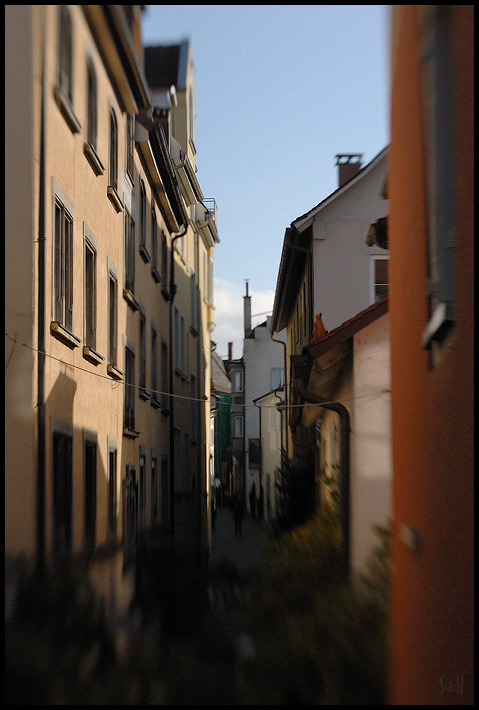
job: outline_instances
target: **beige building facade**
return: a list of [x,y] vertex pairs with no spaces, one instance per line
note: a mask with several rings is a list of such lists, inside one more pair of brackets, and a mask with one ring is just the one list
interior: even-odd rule
[[[143,67],[143,50],[139,37],[141,6],[6,6],[6,285],[6,554],[48,560],[72,554],[91,554],[123,544],[126,551],[133,550],[142,530],[153,527],[172,528],[180,504],[174,482],[190,467],[178,465],[186,434],[196,449],[197,519],[206,521],[207,489],[206,461],[209,388],[209,334],[213,322],[211,290],[205,292],[218,233],[207,228],[208,246],[198,237],[204,224],[195,219],[209,214],[201,203],[202,193],[189,193],[174,166],[172,134],[156,112]],[[190,543],[204,547],[196,521],[189,531]],[[185,113],[180,104],[174,107],[178,124]],[[194,102],[190,110],[190,128],[194,121]],[[197,277],[192,288],[192,268]]]

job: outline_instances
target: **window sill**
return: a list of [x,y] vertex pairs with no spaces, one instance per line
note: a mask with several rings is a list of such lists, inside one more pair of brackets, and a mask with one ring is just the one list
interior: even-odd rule
[[152,266],[151,269],[152,276],[156,283],[162,282],[161,281],[161,276],[159,272],[155,266]]
[[141,400],[147,401],[151,399],[151,395],[144,389],[140,388],[139,391],[139,396]]
[[130,427],[124,427],[123,430],[123,436],[134,439],[138,438],[140,434],[140,432],[134,430],[129,428]]
[[145,263],[150,263],[151,259],[150,255],[145,245],[141,244],[139,246],[139,251],[142,258]]
[[107,364],[107,374],[111,377],[116,380],[121,381],[123,380],[123,372],[122,372],[115,366],[111,364]]
[[115,187],[108,185],[107,189],[107,193],[108,197],[112,203],[118,213],[123,211],[123,205],[117,191]]
[[172,300],[171,296],[166,287],[164,286],[162,286],[161,291],[163,297],[166,302]]
[[152,396],[150,400],[150,403],[153,408],[158,409],[162,407],[161,403],[157,400],[155,396]]
[[98,156],[93,146],[90,143],[86,142],[84,144],[84,153],[90,164],[94,172],[98,176],[104,174],[105,169]]
[[93,349],[88,346],[83,346],[83,357],[95,365],[101,364],[104,360],[103,356],[102,356]]
[[197,329],[194,325],[190,325],[190,333],[195,337],[199,336],[198,335],[198,331]]
[[130,289],[123,289],[123,296],[124,298],[127,302],[130,307],[135,311],[139,310],[139,305],[134,295]]
[[82,127],[75,114],[69,99],[59,85],[54,86],[54,98],[72,133],[80,132]]
[[81,340],[72,333],[58,322],[53,320],[50,325],[50,331],[53,336],[65,344],[72,349],[77,347],[81,344]]

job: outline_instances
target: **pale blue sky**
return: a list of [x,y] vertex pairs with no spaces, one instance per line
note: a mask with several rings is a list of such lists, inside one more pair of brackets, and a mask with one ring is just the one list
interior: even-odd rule
[[[245,279],[249,279],[253,314],[271,311],[285,229],[299,216],[308,211],[337,188],[336,153],[363,153],[363,165],[371,161],[389,142],[389,5],[147,5],[141,22],[144,45],[169,44],[191,38],[195,76],[197,176],[205,196],[217,200],[220,243],[215,250],[215,321],[218,325],[212,336],[220,356],[227,357],[227,341],[234,341],[234,357],[242,356],[242,319]],[[253,319],[253,326],[265,319],[263,315]]]

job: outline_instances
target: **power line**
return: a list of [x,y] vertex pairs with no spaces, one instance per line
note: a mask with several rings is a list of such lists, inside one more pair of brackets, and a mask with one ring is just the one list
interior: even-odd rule
[[[12,337],[8,332],[4,334],[13,344],[12,350],[6,364],[6,369],[11,360],[15,350],[15,346],[19,345],[32,351],[37,352],[61,364],[88,374],[95,377],[106,380],[113,386],[117,386],[121,384],[137,390],[145,390],[145,387],[128,383],[123,380],[114,382],[110,376],[101,374],[73,364],[56,357],[48,353],[39,350],[25,343],[19,342],[16,337]],[[175,394],[158,390],[148,389],[151,394],[162,395],[182,400],[208,403],[213,401],[205,397],[201,398],[197,398]],[[320,403],[287,404],[278,405],[276,404],[262,405],[267,408],[276,408],[281,405],[282,410],[316,406],[320,407],[332,404],[337,400]],[[369,397],[374,398],[390,392],[389,388],[375,392],[366,393],[343,399],[348,402]],[[259,408],[254,404],[249,404],[245,403],[235,404],[231,402],[229,406],[243,408],[251,407]]]

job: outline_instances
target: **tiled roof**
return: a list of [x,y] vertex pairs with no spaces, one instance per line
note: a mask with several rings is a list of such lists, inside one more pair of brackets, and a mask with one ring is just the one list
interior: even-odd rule
[[360,330],[368,325],[381,316],[388,312],[388,295],[383,298],[376,302],[350,319],[349,319],[333,330],[328,332],[318,339],[314,341],[304,349],[308,351],[315,359],[323,353],[348,339]]
[[218,392],[231,393],[231,382],[227,376],[223,360],[219,356],[214,350],[211,354],[211,380],[213,389]]

